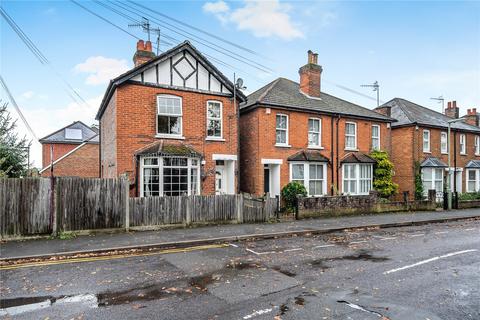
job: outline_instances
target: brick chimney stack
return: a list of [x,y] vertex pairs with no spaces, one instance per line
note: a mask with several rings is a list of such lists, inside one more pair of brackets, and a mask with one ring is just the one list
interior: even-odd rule
[[136,67],[144,63],[149,61],[155,57],[155,55],[152,50],[152,45],[151,41],[138,40],[137,45],[137,49],[133,57],[134,66]]
[[320,97],[321,89],[321,79],[322,67],[318,63],[318,54],[313,52],[310,49],[308,52],[308,63],[299,69],[300,81],[300,91],[311,97]]
[[474,126],[480,127],[480,114],[477,114],[476,108],[472,108],[467,110],[467,115],[466,115],[462,118],[466,119],[463,121]]
[[445,110],[445,115],[451,118],[459,118],[459,109],[456,104],[456,101],[450,101],[452,102],[448,102],[447,107]]

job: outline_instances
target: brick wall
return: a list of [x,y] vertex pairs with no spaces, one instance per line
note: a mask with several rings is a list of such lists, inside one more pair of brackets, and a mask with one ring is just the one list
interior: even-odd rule
[[[99,144],[86,144],[54,165],[54,169],[53,172],[54,176],[91,177],[99,177]],[[50,169],[46,169],[42,174],[44,178],[50,176]]]
[[51,151],[51,146],[53,146],[53,161],[57,160],[58,159],[67,153],[79,146],[79,144],[67,144],[57,143],[53,144],[45,143],[46,144],[42,144],[42,168],[46,167],[47,166],[51,163],[51,157],[50,159]]
[[[381,148],[390,152],[391,145],[389,129],[385,123],[341,117],[338,123],[339,134],[338,163],[336,158],[337,152],[336,148],[337,144],[336,137],[337,119],[334,119],[333,144],[331,139],[332,117],[328,115],[320,115],[313,113],[283,110],[264,107],[260,107],[241,115],[241,160],[242,180],[242,191],[254,194],[263,194],[263,185],[264,176],[262,158],[271,159],[280,159],[284,161],[280,168],[280,184],[282,189],[289,181],[290,173],[287,158],[301,150],[308,149],[308,118],[320,118],[322,123],[321,138],[321,154],[330,160],[327,169],[327,190],[330,194],[332,183],[332,165],[333,167],[333,184],[337,190],[341,190],[341,168],[338,169],[339,176],[337,185],[337,167],[343,156],[350,152],[345,150],[345,122],[350,121],[357,123],[357,146],[359,151],[368,154],[372,148],[371,135],[372,124],[380,125]],[[287,148],[275,146],[276,114],[285,114],[289,116],[289,134],[288,141],[291,146]],[[333,160],[331,153],[333,148],[334,155]],[[249,129],[253,132],[243,132]],[[270,108],[270,113],[266,112]]]
[[[189,145],[199,152],[203,154],[206,162],[202,169],[206,177],[202,182],[202,194],[213,194],[215,190],[215,161],[211,159],[213,154],[221,154],[238,155],[237,147],[238,143],[237,120],[232,99],[227,97],[193,92],[159,88],[134,84],[126,84],[116,89],[115,111],[110,111],[115,115],[104,115],[101,120],[102,140],[102,148],[112,148],[105,152],[105,159],[101,158],[103,163],[109,159],[116,164],[115,176],[128,173],[132,182],[134,179],[136,166],[134,156],[135,151],[145,146],[161,139],[155,138],[156,132],[156,121],[157,103],[156,98],[158,94],[168,94],[182,97],[183,113],[183,132],[184,140],[164,139],[165,143],[183,143]],[[206,116],[207,104],[209,100],[221,101],[223,105],[223,137],[226,141],[206,141]],[[103,137],[111,137],[116,134],[115,142],[110,142],[116,147],[108,147],[109,142]],[[112,133],[110,128],[104,132],[104,127],[108,124],[115,128]],[[111,116],[116,120],[111,120]]]
[[116,152],[117,148],[116,116],[116,93],[114,93],[111,98],[100,121],[100,125],[101,161],[101,176],[105,178],[112,178],[117,176],[117,156]]

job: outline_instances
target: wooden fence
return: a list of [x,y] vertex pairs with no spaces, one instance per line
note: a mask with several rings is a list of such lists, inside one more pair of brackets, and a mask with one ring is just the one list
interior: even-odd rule
[[19,236],[28,236],[51,233],[56,234],[63,231],[74,231],[121,228],[128,229],[132,227],[138,228],[171,225],[185,225],[211,223],[223,223],[264,222],[274,218],[277,207],[276,199],[269,198],[263,199],[254,198],[248,195],[189,196],[129,198],[129,182],[124,178],[114,179],[81,178],[58,177],[53,179],[47,178],[12,179],[0,179],[0,236],[3,238]]

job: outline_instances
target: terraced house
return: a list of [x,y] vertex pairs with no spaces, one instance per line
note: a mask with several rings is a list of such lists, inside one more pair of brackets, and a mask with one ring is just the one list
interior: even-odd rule
[[371,150],[378,149],[391,150],[390,134],[392,118],[328,94],[321,90],[321,76],[323,69],[318,63],[318,55],[309,50],[308,55],[308,63],[299,69],[300,83],[284,78],[279,78],[261,88],[247,97],[247,102],[242,105],[240,122],[241,168],[242,173],[241,186],[242,191],[258,194],[268,193],[272,196],[279,195],[282,187],[291,181],[297,181],[305,185],[310,196],[341,193],[354,195],[361,194],[368,194],[372,187],[374,161],[369,155]]
[[[452,192],[474,192],[480,190],[480,131],[476,110],[469,110],[467,116],[459,119],[459,110],[455,101],[449,102],[444,114],[435,111],[401,98],[395,98],[376,109],[398,120],[392,124],[392,157],[395,167],[394,181],[399,184],[400,192],[409,191],[410,197],[414,197],[415,179],[415,173],[421,173],[423,188],[425,193],[430,189],[436,189],[439,199],[445,189],[449,171],[452,171],[450,183]],[[451,167],[448,167],[448,122],[456,119],[463,121],[451,122],[450,151]]]
[[[230,194],[238,192],[238,105],[233,99],[234,86],[221,72],[187,41],[157,56],[152,51],[151,43],[140,40],[137,44],[137,50],[134,56],[135,68],[110,81],[96,118],[100,121],[101,169],[101,177],[115,177],[125,174],[129,177],[131,184],[131,195],[140,196],[213,194]],[[239,91],[237,97],[239,103],[246,100],[245,96]]]

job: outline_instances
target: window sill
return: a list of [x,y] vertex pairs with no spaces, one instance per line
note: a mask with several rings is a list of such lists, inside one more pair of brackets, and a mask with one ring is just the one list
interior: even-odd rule
[[156,133],[155,138],[167,139],[171,139],[184,140],[185,138],[185,137],[178,135],[159,134],[157,134]]
[[292,147],[290,146],[292,145],[284,144],[275,144],[275,147],[288,148]]
[[448,155],[448,152],[441,152],[442,155]]
[[325,148],[321,146],[307,146],[307,149],[319,150],[323,150]]
[[215,141],[224,142],[227,141],[223,138],[219,137],[208,137],[204,140],[209,141]]
[[358,152],[360,150],[356,148],[346,148],[343,150],[348,151],[354,151]]
[[425,151],[424,149],[423,153],[431,154],[431,151]]
[[469,154],[465,153],[460,153],[460,156],[467,156]]

